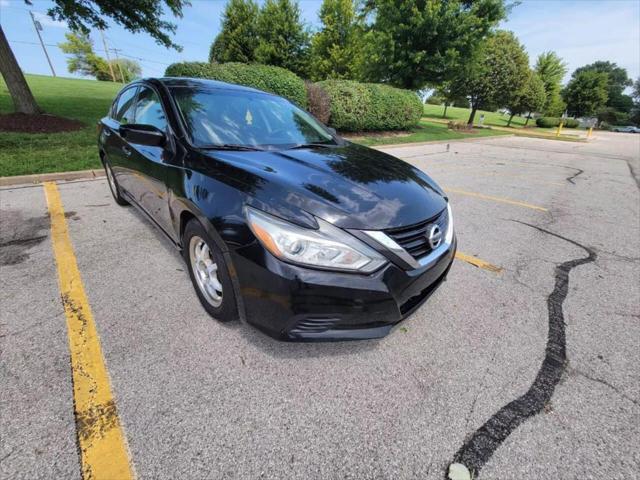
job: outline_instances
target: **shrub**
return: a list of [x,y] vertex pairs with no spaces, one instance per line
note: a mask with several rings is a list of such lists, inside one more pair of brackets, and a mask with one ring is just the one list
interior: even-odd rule
[[445,103],[444,99],[440,96],[434,93],[426,99],[426,103],[432,105],[442,105]]
[[541,117],[536,120],[536,126],[543,128],[553,128],[558,127],[561,121],[562,121],[564,128],[579,128],[580,123],[577,119],[571,118],[565,118],[563,119],[555,117]]
[[168,66],[165,72],[165,76],[172,77],[186,77],[207,78],[207,73],[210,68],[210,64],[203,62],[184,62],[180,63],[174,63]]
[[328,80],[318,83],[327,93],[330,99],[330,115],[329,122],[334,128],[344,131],[387,130],[400,130],[409,128],[418,124],[423,110],[422,102],[415,92],[399,89],[381,84],[360,83],[348,80]]
[[301,106],[307,108],[307,96],[304,81],[294,73],[283,68],[258,64],[248,64],[232,62],[221,64],[210,64],[202,62],[185,62],[171,64],[165,72],[165,76],[194,77],[203,78],[251,87],[284,97]]
[[327,124],[330,117],[330,99],[328,93],[320,85],[306,80],[305,85],[307,93],[307,99],[310,112],[319,120],[323,123]]
[[580,124],[580,122],[579,121],[573,118],[565,118],[563,121],[563,126],[566,128],[571,128],[569,129],[578,128]]
[[556,117],[541,117],[536,119],[536,124],[538,127],[545,128],[551,128],[556,127],[559,125],[560,119]]

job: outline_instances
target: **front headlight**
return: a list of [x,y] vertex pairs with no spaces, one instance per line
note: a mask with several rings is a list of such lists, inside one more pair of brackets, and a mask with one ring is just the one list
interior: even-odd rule
[[365,273],[372,272],[388,261],[380,254],[351,235],[325,221],[318,219],[319,229],[309,229],[300,227],[251,207],[245,206],[245,212],[249,225],[254,234],[265,248],[276,257],[286,261],[309,266],[335,270],[355,271]]

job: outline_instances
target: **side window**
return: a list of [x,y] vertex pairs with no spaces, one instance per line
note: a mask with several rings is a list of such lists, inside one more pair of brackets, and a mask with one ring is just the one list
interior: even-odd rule
[[126,90],[121,93],[114,111],[114,119],[122,124],[133,123],[134,104],[136,89],[138,88],[134,87]]
[[163,131],[165,131],[167,126],[167,120],[159,98],[157,94],[153,89],[146,87],[141,87],[136,104],[135,119],[135,123],[154,126]]

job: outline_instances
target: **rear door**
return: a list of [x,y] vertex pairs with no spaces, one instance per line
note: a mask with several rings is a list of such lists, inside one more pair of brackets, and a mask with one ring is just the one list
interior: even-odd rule
[[135,102],[138,86],[134,85],[122,91],[113,106],[109,116],[102,121],[103,127],[101,134],[103,136],[102,141],[107,161],[111,167],[120,188],[131,194],[132,178],[135,172],[135,165],[132,164],[127,143],[120,135],[119,128],[121,124],[133,123],[134,118]]
[[164,146],[150,146],[132,143],[128,143],[129,152],[127,154],[136,171],[135,175],[131,180],[131,190],[135,200],[165,231],[170,232],[172,227],[169,211],[168,193],[166,183],[167,168],[175,156],[166,114],[158,94],[151,86],[142,85],[139,90],[136,98],[134,119],[133,123],[137,124],[154,126],[164,132],[167,137],[167,141]]

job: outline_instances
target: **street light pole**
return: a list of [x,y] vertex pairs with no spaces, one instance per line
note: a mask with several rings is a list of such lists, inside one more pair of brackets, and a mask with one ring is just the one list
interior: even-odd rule
[[53,66],[45,46],[40,33],[42,29],[40,22],[36,20],[34,16],[32,11],[29,11],[33,24],[41,45],[49,65],[52,72],[53,77],[57,77]]

